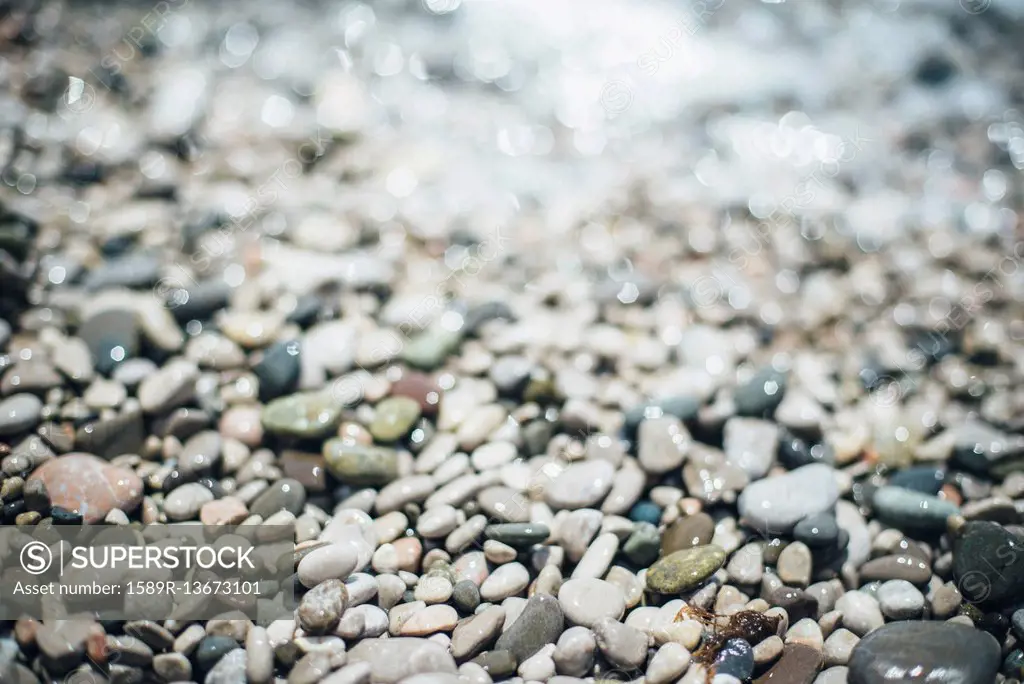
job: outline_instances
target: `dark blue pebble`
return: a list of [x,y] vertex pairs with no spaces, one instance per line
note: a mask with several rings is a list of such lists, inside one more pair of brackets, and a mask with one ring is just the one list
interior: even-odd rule
[[945,481],[946,473],[944,469],[930,466],[920,466],[906,469],[893,474],[889,481],[890,485],[897,486],[931,495],[937,495]]
[[782,400],[786,389],[786,375],[777,371],[769,366],[760,370],[747,382],[737,387],[734,393],[734,403],[738,414],[744,416],[761,416],[772,413]]
[[731,675],[742,681],[746,680],[752,675],[754,667],[754,659],[752,647],[746,640],[736,638],[726,641],[715,660],[715,673]]
[[629,517],[633,522],[648,522],[655,525],[659,524],[661,519],[662,511],[657,505],[650,501],[640,501],[630,510]]

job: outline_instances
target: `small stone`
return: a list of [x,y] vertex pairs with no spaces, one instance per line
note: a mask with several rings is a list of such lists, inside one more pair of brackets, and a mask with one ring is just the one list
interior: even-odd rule
[[[195,649],[194,661],[201,672],[208,672],[228,653],[238,648],[238,642],[232,637],[220,635],[202,636]],[[183,652],[175,643],[175,650]]]
[[855,634],[844,628],[841,628],[834,631],[824,642],[825,666],[845,666],[848,662],[853,649],[860,640]]
[[843,626],[858,636],[862,637],[883,625],[884,621],[878,602],[875,598],[861,591],[848,591],[836,600],[836,609],[843,614]]
[[648,637],[644,632],[609,617],[601,618],[592,628],[599,648],[612,664],[627,670],[633,670],[642,667],[647,660]]
[[1024,542],[999,524],[988,521],[969,521],[956,532],[953,543],[953,559],[952,574],[957,587],[966,600],[984,605],[999,606],[1018,601],[1024,596]]
[[241,648],[236,648],[220,658],[206,676],[204,680],[205,684],[237,684],[245,680],[246,660],[246,651]]
[[489,651],[475,658],[472,662],[480,666],[490,675],[492,679],[503,679],[515,673],[517,665],[515,658],[510,652],[501,650]]
[[795,643],[800,643],[814,648],[819,651],[823,648],[824,639],[821,628],[816,621],[811,618],[803,618],[791,626],[787,632],[784,640],[786,644]]
[[558,600],[554,597],[546,594],[538,594],[530,598],[520,616],[508,627],[497,641],[495,648],[511,651],[520,663],[534,655],[546,644],[556,642],[564,628],[564,620],[562,610]]
[[785,584],[793,586],[806,587],[810,582],[813,564],[811,552],[807,545],[801,542],[793,542],[783,549],[779,556],[777,570],[779,577]]
[[398,455],[396,451],[387,447],[365,446],[353,443],[343,438],[338,438],[326,441],[323,448],[323,455],[329,472],[341,482],[358,486],[376,486],[385,485],[398,478]]
[[301,364],[300,360],[301,344],[296,340],[288,340],[274,343],[261,353],[259,360],[252,366],[252,370],[259,383],[259,400],[264,401],[269,401],[294,391],[298,386],[300,376]]
[[647,567],[658,558],[661,541],[657,526],[646,522],[640,522],[635,525],[634,530],[623,545],[622,551],[632,562],[641,567]]
[[838,543],[840,529],[834,515],[823,513],[807,517],[800,521],[794,528],[792,533],[796,540],[805,544],[813,550],[832,548]]
[[185,656],[179,653],[163,653],[155,656],[153,660],[153,671],[165,681],[173,682],[178,681],[187,681],[191,679],[192,673],[192,669],[191,664]]
[[738,414],[744,416],[757,416],[770,415],[782,401],[786,391],[787,380],[785,375],[769,367],[759,371],[748,381],[736,387],[733,396],[733,400]]
[[958,506],[946,500],[899,487],[886,486],[878,489],[871,500],[875,514],[881,522],[904,531],[937,532],[945,530],[948,517],[959,513]]
[[691,653],[679,643],[669,642],[662,645],[650,660],[645,675],[645,679],[648,684],[669,684],[680,678],[690,665]]
[[415,588],[414,593],[415,600],[422,601],[429,605],[446,602],[453,594],[453,586],[450,580],[445,577],[437,576],[428,576],[420,579]]
[[39,398],[34,395],[22,393],[13,395],[4,400],[0,401],[0,437],[5,437],[17,435],[28,430],[38,424],[42,413],[43,405]]
[[556,670],[559,674],[576,677],[582,677],[589,673],[593,665],[595,652],[597,648],[596,639],[593,633],[590,629],[580,626],[576,626],[568,629],[559,637],[552,657],[556,665]]
[[477,655],[498,636],[505,621],[505,610],[499,606],[492,606],[485,609],[468,619],[458,623],[452,632],[451,651],[453,656],[460,661]]
[[459,620],[457,612],[451,606],[440,604],[427,606],[415,612],[402,626],[400,633],[405,636],[425,636],[439,632],[449,632],[454,629]]
[[476,584],[469,580],[464,580],[455,584],[452,594],[452,598],[453,602],[458,609],[464,613],[473,613],[480,603],[480,594]]
[[380,442],[394,442],[406,436],[421,415],[421,408],[418,402],[411,398],[400,396],[391,396],[379,402],[375,408],[374,418],[368,428],[375,439]]
[[625,609],[625,599],[618,587],[603,580],[593,578],[567,579],[559,589],[558,600],[565,616],[571,623],[590,628],[603,618],[607,617],[617,620],[623,616]]
[[324,634],[333,630],[338,623],[343,612],[348,602],[348,594],[345,584],[339,579],[328,579],[317,585],[303,596],[296,613],[299,624],[306,632],[313,634]]
[[739,467],[752,479],[760,479],[766,474],[773,463],[778,449],[778,427],[773,423],[759,419],[737,417],[729,419],[724,426],[723,439],[723,449],[729,463]]
[[662,558],[647,570],[647,585],[649,590],[663,594],[677,594],[697,587],[718,570],[725,563],[726,555],[722,549],[712,544],[675,552]]
[[480,588],[480,594],[483,600],[491,602],[502,600],[510,596],[514,596],[526,589],[530,581],[529,572],[521,563],[509,563],[494,570],[484,581]]
[[306,501],[306,493],[304,488],[297,480],[286,478],[275,482],[261,493],[253,502],[250,507],[250,512],[261,517],[265,520],[280,511],[285,510],[297,516],[301,513]]
[[546,525],[538,523],[504,523],[495,525],[490,525],[485,528],[484,534],[488,539],[497,541],[515,548],[525,548],[545,542],[550,535],[550,530]]
[[43,485],[53,505],[82,515],[84,522],[92,524],[102,521],[110,511],[116,508],[128,512],[134,511],[142,502],[144,488],[141,479],[129,470],[114,466],[94,456],[82,453],[73,453],[50,460],[35,470],[26,482],[26,487],[37,481]]
[[647,472],[660,474],[679,468],[685,459],[692,439],[685,425],[675,416],[663,416],[642,421],[638,428],[638,460],[642,468]]
[[176,488],[165,497],[164,504],[164,511],[170,521],[183,521],[195,519],[204,505],[214,500],[214,495],[210,489],[199,483],[186,483]]
[[807,645],[798,643],[790,643],[785,646],[782,655],[772,668],[754,680],[754,684],[780,684],[784,682],[788,684],[812,684],[822,663],[822,655],[821,651]]
[[358,549],[349,544],[337,544],[333,543],[313,550],[302,558],[298,564],[297,571],[298,577],[303,586],[312,588],[329,579],[345,579],[355,570],[359,562]]
[[265,406],[261,418],[264,429],[275,434],[310,439],[316,439],[325,437],[337,428],[341,418],[342,403],[326,392],[305,392],[275,399]]
[[172,360],[155,372],[143,378],[137,392],[137,396],[144,412],[158,415],[168,413],[173,409],[187,404],[194,398],[196,383],[199,377],[199,370],[195,363],[189,360],[179,358]]
[[899,579],[908,581],[914,584],[922,585],[927,583],[931,577],[931,569],[929,564],[916,557],[906,554],[900,554],[873,559],[860,567],[859,572],[860,577],[863,582],[878,581],[884,581],[892,579]]
[[753,672],[754,666],[754,657],[752,647],[746,640],[739,638],[726,640],[715,659],[714,670],[717,675],[729,675],[740,681],[747,680]]
[[579,509],[588,508],[600,502],[611,490],[615,473],[614,465],[604,460],[588,460],[569,465],[547,485],[545,491],[547,503],[554,509]]
[[811,464],[786,473],[753,482],[741,493],[737,503],[745,524],[764,534],[788,533],[804,518],[831,510],[840,495],[832,467],[822,464]]
[[700,512],[693,515],[681,517],[666,527],[661,539],[661,554],[665,556],[678,551],[706,545],[710,543],[715,531],[715,524],[712,518],[704,512]]
[[246,637],[245,648],[247,656],[245,674],[248,682],[252,684],[268,684],[273,676],[274,658],[266,628],[259,626],[251,626]]
[[755,665],[762,668],[776,661],[781,655],[784,649],[784,642],[778,635],[772,635],[758,643],[753,648],[753,653]]
[[852,652],[849,662],[849,680],[851,684],[883,684],[912,677],[924,682],[931,681],[985,683],[994,681],[1001,662],[999,643],[988,634],[970,627],[949,622],[909,621],[891,623],[862,638]]

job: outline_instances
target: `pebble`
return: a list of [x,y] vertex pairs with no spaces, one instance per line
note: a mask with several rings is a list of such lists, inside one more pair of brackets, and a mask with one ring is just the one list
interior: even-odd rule
[[530,598],[522,612],[510,626],[506,625],[505,630],[496,643],[494,648],[509,651],[516,657],[518,663],[522,663],[535,654],[546,644],[556,643],[564,628],[564,617],[558,598],[545,594],[537,594]]
[[428,672],[444,674],[455,674],[457,670],[454,660],[444,647],[428,640],[405,637],[397,637],[386,639],[365,639],[348,650],[348,663],[368,662],[370,667],[372,682],[382,684],[395,684],[405,678],[419,673]]
[[803,519],[795,526],[792,533],[795,540],[803,543],[813,550],[834,547],[839,539],[840,529],[834,515],[826,513],[821,513]]
[[274,659],[266,629],[261,626],[254,626],[249,629],[245,643],[245,650],[247,655],[245,672],[247,681],[253,684],[266,684],[272,680]]
[[591,628],[603,618],[621,619],[625,611],[625,599],[618,587],[601,579],[591,578],[567,579],[559,589],[558,600],[565,616],[571,623]]
[[442,604],[430,605],[413,613],[403,624],[400,631],[401,635],[414,636],[424,636],[440,632],[449,632],[454,629],[459,620],[457,611],[450,606]]
[[394,442],[406,436],[421,415],[421,405],[412,398],[401,396],[391,396],[378,403],[375,409],[374,417],[368,428],[373,437],[380,442]]
[[178,487],[168,494],[164,501],[164,511],[169,520],[177,522],[195,519],[204,505],[214,500],[214,495],[210,489],[199,483],[187,483]]
[[305,488],[295,479],[285,478],[275,482],[262,492],[250,505],[250,512],[266,520],[279,511],[285,510],[296,516],[300,514],[306,501],[306,495]]
[[857,636],[845,628],[839,628],[832,633],[824,642],[825,666],[834,666],[838,665],[845,666],[848,662],[853,649],[860,640]]
[[482,599],[489,602],[500,601],[510,596],[514,596],[526,589],[530,580],[529,571],[521,563],[509,563],[494,570],[483,582],[480,587],[480,594]]
[[595,653],[597,648],[596,637],[590,629],[582,626],[575,626],[567,628],[558,639],[555,650],[552,657],[555,663],[557,672],[562,675],[574,677],[581,677],[589,673],[593,665]]
[[136,393],[142,409],[146,413],[160,415],[187,404],[194,398],[196,383],[199,378],[199,370],[195,363],[187,359],[177,358],[143,378]]
[[735,638],[725,641],[715,658],[714,669],[716,675],[729,675],[740,681],[747,680],[754,671],[754,657],[751,645],[745,639]]
[[895,579],[906,580],[914,584],[922,585],[927,583],[931,577],[931,569],[929,564],[914,556],[906,554],[885,556],[871,560],[860,567],[859,572],[862,582]]
[[337,625],[348,602],[348,595],[346,586],[340,579],[332,578],[319,583],[302,597],[296,615],[300,627],[308,633],[313,634],[324,634],[334,629]]
[[341,482],[357,486],[376,486],[385,485],[398,478],[398,453],[390,448],[355,444],[343,438],[338,438],[325,441],[323,448],[323,455],[328,471]]
[[20,434],[37,425],[42,414],[43,405],[39,398],[34,395],[25,393],[13,395],[0,401],[0,437],[6,437]]
[[832,467],[822,464],[810,464],[784,474],[770,477],[752,483],[739,495],[738,504],[741,517],[748,526],[767,534],[788,533],[804,518],[831,510],[840,495]]
[[639,669],[646,661],[648,648],[648,637],[644,632],[622,623],[611,617],[606,617],[597,621],[592,627],[598,647],[605,656],[612,664],[627,670]]
[[298,393],[273,400],[264,407],[261,418],[264,429],[274,434],[309,439],[317,439],[325,437],[337,427],[340,421],[342,405],[327,391]]
[[697,587],[718,570],[725,563],[726,553],[719,547],[712,545],[706,545],[675,552],[660,559],[648,569],[646,577],[648,589],[661,594],[677,594]]
[[304,587],[312,588],[329,579],[345,579],[355,570],[359,563],[357,547],[351,544],[332,543],[314,550],[307,554],[299,561],[297,569],[298,578]]
[[772,668],[754,680],[754,684],[812,684],[815,680],[816,675],[821,666],[823,658],[821,651],[806,645],[798,643],[791,643],[786,645],[781,656]]
[[787,585],[806,587],[810,582],[812,572],[813,562],[811,551],[807,545],[799,541],[795,541],[784,548],[778,557],[777,570],[779,578]]
[[723,437],[723,449],[729,463],[740,468],[752,479],[759,479],[765,476],[775,459],[779,444],[778,427],[773,423],[758,419],[737,417],[730,419],[725,423]]
[[824,638],[820,625],[813,619],[808,617],[799,620],[789,628],[785,636],[784,642],[788,644],[791,643],[801,643],[821,651],[824,643]]
[[191,664],[184,655],[177,653],[163,653],[155,656],[153,660],[153,669],[155,673],[165,681],[173,682],[176,681],[187,681],[191,679],[192,673],[192,669]]
[[955,504],[937,497],[898,487],[884,486],[877,490],[872,499],[872,504],[875,514],[881,522],[904,531],[937,532],[944,530],[948,518],[959,513],[959,509]]
[[490,525],[484,529],[484,535],[488,539],[503,543],[515,548],[525,548],[545,542],[551,534],[548,526],[540,523],[506,523],[502,524]]
[[980,684],[994,681],[1001,661],[999,644],[990,635],[974,628],[947,622],[909,621],[888,624],[863,637],[853,650],[849,662],[849,684],[877,684],[909,680],[975,683]]
[[597,504],[608,494],[612,487],[615,469],[612,464],[604,460],[589,460],[570,465],[552,479],[545,488],[546,501],[553,509],[575,509],[588,508]]
[[506,618],[505,610],[500,606],[489,606],[473,616],[460,622],[456,625],[452,634],[451,647],[452,656],[461,661],[474,657],[497,638],[501,631]]
[[642,421],[638,427],[638,461],[645,471],[658,474],[665,473],[680,467],[685,459],[692,439],[688,430],[679,419],[673,416],[664,416]]
[[783,639],[776,635],[772,635],[761,641],[753,647],[753,654],[755,666],[762,667],[775,662],[781,655],[785,646]]
[[645,679],[648,684],[668,684],[677,680],[684,674],[690,664],[691,654],[685,647],[677,643],[669,642],[662,645],[650,660],[645,675]]
[[48,493],[52,504],[82,515],[84,522],[91,524],[100,522],[114,509],[131,512],[137,509],[142,502],[144,489],[141,479],[131,471],[111,464],[92,455],[81,453],[71,453],[48,461],[34,471],[26,482],[26,486],[39,481]]
[[236,648],[219,659],[214,667],[210,669],[204,680],[205,684],[236,684],[244,680],[247,661],[246,652],[243,648]]
[[700,512],[693,515],[683,516],[667,526],[661,538],[661,554],[665,556],[678,551],[709,544],[714,535],[715,524],[712,518],[704,512]]
[[835,608],[843,614],[843,626],[858,636],[862,637],[883,625],[884,621],[878,602],[873,596],[861,591],[848,591],[837,599]]
[[733,397],[737,413],[744,416],[760,416],[772,413],[784,399],[787,383],[785,375],[771,368],[766,368],[759,371],[748,381],[736,387]]
[[658,558],[660,550],[661,540],[658,529],[655,525],[645,522],[635,524],[633,531],[627,539],[622,548],[624,554],[635,564],[642,567],[648,566]]
[[997,523],[986,521],[970,521],[957,530],[953,543],[952,574],[957,587],[966,600],[986,605],[1002,605],[1020,600],[1024,595],[1024,542]]

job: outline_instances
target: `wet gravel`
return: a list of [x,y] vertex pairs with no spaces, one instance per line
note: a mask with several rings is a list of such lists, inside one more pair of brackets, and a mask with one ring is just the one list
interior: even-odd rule
[[217,620],[23,620],[0,622],[0,682],[431,683],[622,681],[856,684],[918,680],[985,684],[1024,681],[1024,316],[1019,174],[1024,165],[1024,116],[1018,106],[1020,9],[1015,2],[629,3],[607,0],[580,12],[570,2],[198,3],[170,0],[151,6],[0,3],[0,519],[7,525],[174,523],[295,525],[295,617],[259,623],[225,609]]

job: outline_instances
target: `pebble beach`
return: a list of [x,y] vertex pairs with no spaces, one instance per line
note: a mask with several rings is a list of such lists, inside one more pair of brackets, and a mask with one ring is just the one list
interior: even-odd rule
[[[0,535],[53,526],[288,526],[295,529],[285,584],[295,598],[284,619],[249,619],[225,603],[215,619],[112,619],[51,606],[44,616],[0,620],[0,684],[445,684],[634,682],[638,684],[1021,684],[1024,671],[1024,232],[1021,226],[1024,129],[1020,43],[1024,4],[1010,0],[872,0],[853,2],[480,0],[96,3],[0,0]],[[0,584],[22,570],[0,565]]]

